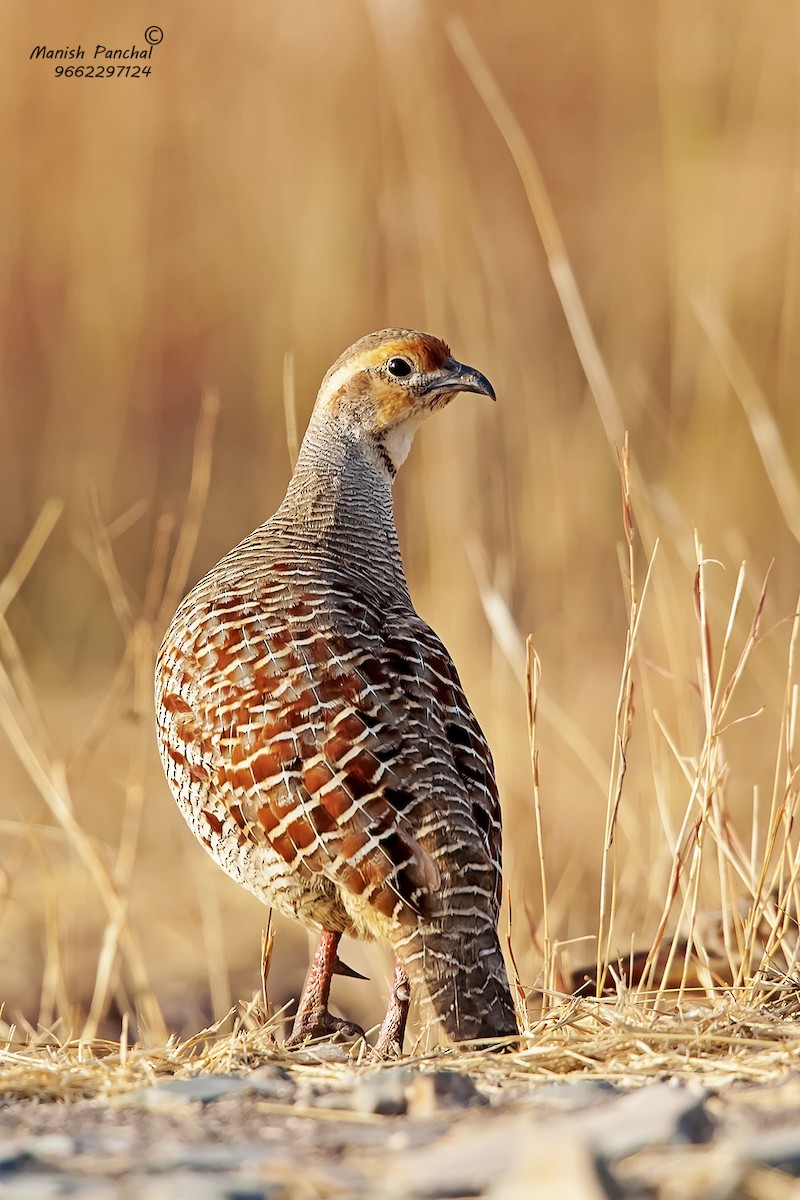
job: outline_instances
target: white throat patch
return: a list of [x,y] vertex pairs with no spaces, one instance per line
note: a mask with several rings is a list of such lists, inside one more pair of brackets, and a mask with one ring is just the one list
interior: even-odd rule
[[412,416],[385,433],[383,437],[383,443],[387,453],[393,464],[396,472],[402,466],[408,455],[416,432],[421,422],[421,416]]

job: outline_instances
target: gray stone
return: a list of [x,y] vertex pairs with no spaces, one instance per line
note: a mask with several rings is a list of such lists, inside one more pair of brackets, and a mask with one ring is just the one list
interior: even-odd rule
[[54,1133],[36,1136],[29,1139],[25,1145],[31,1158],[44,1162],[50,1162],[72,1158],[76,1152],[78,1145],[76,1139],[65,1134]]
[[393,1169],[385,1181],[386,1195],[411,1198],[479,1196],[516,1164],[523,1150],[527,1153],[535,1147],[546,1145],[545,1139],[529,1120],[522,1121],[516,1116],[492,1113],[481,1119],[469,1118],[439,1137],[394,1160]]
[[[69,1200],[73,1197],[77,1200],[119,1200],[120,1193],[119,1182],[99,1179],[93,1179],[60,1173],[35,1175],[26,1172],[12,1179],[2,1177],[1,1192],[3,1200]],[[125,1198],[138,1196],[126,1187]]]
[[27,1164],[39,1162],[49,1163],[72,1157],[76,1150],[76,1141],[71,1137],[60,1134],[44,1134],[37,1136],[19,1137],[0,1146],[0,1176],[15,1172]]
[[153,1171],[174,1172],[186,1169],[191,1171],[208,1172],[239,1171],[243,1166],[275,1157],[275,1151],[263,1145],[245,1144],[239,1142],[202,1144],[173,1141],[166,1141],[158,1147],[157,1153],[149,1166]]
[[21,1138],[8,1141],[0,1145],[0,1176],[17,1169],[29,1160],[28,1139]]
[[342,1044],[330,1042],[301,1048],[292,1051],[292,1056],[298,1063],[327,1063],[336,1062],[347,1063],[351,1061],[351,1057],[348,1048]]
[[778,1128],[757,1130],[739,1133],[736,1138],[731,1140],[731,1146],[739,1159],[751,1163],[779,1168],[800,1175],[800,1126],[785,1126]]
[[571,1138],[565,1137],[545,1141],[537,1139],[513,1157],[510,1166],[504,1163],[497,1163],[497,1178],[485,1194],[488,1200],[598,1200],[616,1200],[622,1194],[602,1166],[596,1163],[586,1150],[574,1144]]
[[535,1085],[528,1089],[525,1098],[531,1102],[544,1105],[550,1109],[571,1110],[577,1109],[601,1102],[621,1093],[619,1089],[607,1081],[592,1079],[575,1079]]
[[477,1088],[473,1080],[469,1075],[453,1070],[442,1070],[438,1071],[420,1073],[418,1078],[431,1081],[432,1091],[438,1106],[446,1108],[458,1108],[470,1106],[482,1106],[488,1104],[488,1100]]
[[287,1070],[274,1064],[266,1064],[251,1072],[246,1078],[248,1086],[252,1091],[262,1097],[285,1103],[291,1102],[297,1093],[297,1084]]
[[120,1106],[140,1107],[151,1109],[172,1108],[194,1103],[209,1103],[234,1093],[246,1092],[249,1086],[247,1077],[228,1075],[205,1074],[186,1079],[170,1079],[149,1087],[123,1094],[117,1101]]
[[363,1113],[372,1113],[390,1116],[404,1114],[407,1109],[407,1090],[415,1074],[410,1068],[383,1068],[363,1076],[359,1080],[350,1097],[350,1105],[353,1110]]
[[249,1180],[233,1180],[229,1177],[204,1176],[186,1172],[177,1172],[168,1176],[134,1179],[126,1182],[125,1198],[130,1197],[134,1200],[289,1200],[291,1194],[283,1183]]
[[713,1134],[714,1123],[706,1108],[707,1090],[682,1084],[654,1083],[613,1097],[601,1105],[547,1121],[547,1128],[555,1132],[568,1131],[571,1136],[605,1158],[614,1158],[634,1153],[645,1146],[662,1146],[707,1142]]

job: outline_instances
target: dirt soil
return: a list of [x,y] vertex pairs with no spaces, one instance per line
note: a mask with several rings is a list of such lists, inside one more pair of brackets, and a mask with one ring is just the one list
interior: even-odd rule
[[365,1070],[334,1062],[323,1079],[269,1063],[247,1074],[207,1074],[166,1080],[116,1096],[68,1101],[8,1098],[0,1106],[0,1195],[11,1200],[72,1196],[210,1200],[309,1200],[319,1198],[420,1198],[488,1197],[492,1200],[625,1198],[782,1200],[800,1196],[800,1071],[789,1071],[779,1084],[730,1082],[712,1089],[687,1079],[624,1086],[595,1078],[508,1083],[499,1069],[474,1074],[429,1064],[395,1065]]

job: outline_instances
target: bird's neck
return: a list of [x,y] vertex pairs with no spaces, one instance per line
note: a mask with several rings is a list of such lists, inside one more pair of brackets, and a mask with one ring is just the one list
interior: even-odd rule
[[316,552],[369,580],[384,594],[399,592],[406,598],[408,593],[397,537],[392,498],[393,464],[381,447],[354,436],[351,431],[330,419],[319,419],[315,413],[306,433],[285,498],[273,520],[287,533],[292,532]]

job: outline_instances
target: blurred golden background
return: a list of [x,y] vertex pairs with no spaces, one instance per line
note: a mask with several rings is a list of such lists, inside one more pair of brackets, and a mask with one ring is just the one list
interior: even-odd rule
[[[164,564],[184,515],[203,394],[220,396],[208,493],[186,587],[279,504],[291,470],[293,417],[301,433],[326,366],[362,333],[391,324],[430,329],[494,382],[497,406],[465,395],[423,429],[395,489],[401,541],[415,603],[448,645],[494,751],[505,812],[507,877],[514,904],[513,942],[523,983],[537,982],[541,909],[524,686],[524,637],[530,633],[543,670],[537,738],[552,937],[573,940],[572,959],[592,961],[614,720],[628,621],[619,549],[624,539],[615,448],[630,431],[639,582],[659,537],[635,667],[635,714],[617,837],[619,949],[652,931],[662,907],[676,829],[689,794],[686,771],[705,734],[694,607],[695,528],[707,560],[708,615],[718,653],[742,559],[748,568],[731,642],[733,661],[747,633],[764,574],[774,558],[761,632],[731,709],[725,743],[724,797],[745,845],[773,790],[787,682],[786,655],[800,580],[797,466],[800,455],[800,204],[798,7],[789,0],[660,0],[655,4],[487,5],[476,0],[334,0],[310,6],[286,0],[208,8],[177,0],[164,13],[136,0],[120,9],[5,0],[0,79],[0,279],[4,316],[0,360],[0,578],[11,567],[44,508],[41,551],[20,585],[0,587],[3,729],[0,739],[0,954],[4,1017],[78,1030],[88,1009],[112,1033],[120,1010],[139,1003],[144,1022],[190,1032],[258,989],[261,907],[223,875],[190,836],[162,778],[152,731],[149,668],[168,614],[157,612]],[[54,78],[54,62],[28,59],[35,45],[144,45],[143,30],[157,20],[165,30],[146,79]],[[348,947],[344,956],[377,984],[337,981],[334,994],[356,1020],[377,1021],[389,966],[379,950]],[[306,934],[279,921],[271,981],[273,1004],[297,995],[306,962]]]

